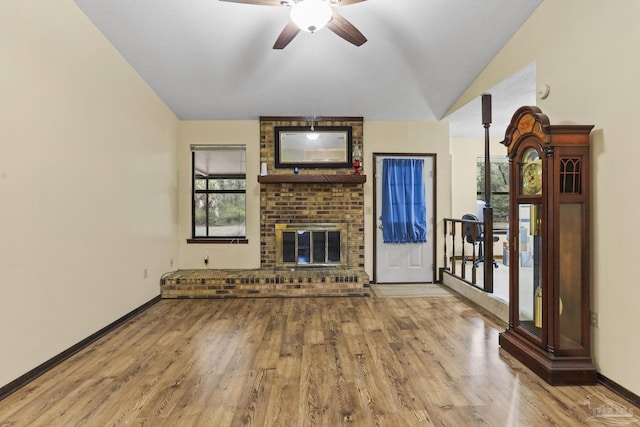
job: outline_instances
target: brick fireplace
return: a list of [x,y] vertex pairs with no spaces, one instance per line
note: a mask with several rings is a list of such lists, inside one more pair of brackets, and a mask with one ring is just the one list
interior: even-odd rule
[[[312,273],[329,277],[336,276],[358,288],[368,290],[369,279],[364,270],[364,176],[354,176],[352,168],[301,168],[296,174],[293,169],[283,168],[275,168],[275,126],[309,126],[310,122],[303,118],[271,117],[260,117],[260,160],[268,165],[268,175],[259,177],[260,185],[260,204],[261,268],[266,269],[276,269],[283,266],[278,264],[277,255],[278,242],[276,228],[285,224],[308,225],[335,224],[344,228],[343,257],[340,266],[327,268],[320,271],[315,266]],[[352,130],[352,144],[363,152],[363,118],[317,118],[315,126],[350,126]],[[321,282],[318,286],[325,292],[337,284],[330,282]],[[305,270],[298,267],[295,272],[281,271],[284,277],[293,274],[303,274]]]
[[[311,224],[326,223],[340,224],[346,227],[346,267],[353,269],[364,269],[364,186],[362,180],[355,179],[352,169],[311,169],[301,168],[296,175],[292,169],[275,169],[275,151],[274,130],[276,126],[308,126],[309,122],[303,119],[270,117],[262,117],[260,123],[261,142],[260,147],[260,160],[268,165],[268,176],[261,177],[260,196],[261,267],[268,269],[276,267],[276,224],[289,223]],[[320,126],[351,126],[352,130],[353,146],[362,150],[362,118],[319,118],[315,125]]]

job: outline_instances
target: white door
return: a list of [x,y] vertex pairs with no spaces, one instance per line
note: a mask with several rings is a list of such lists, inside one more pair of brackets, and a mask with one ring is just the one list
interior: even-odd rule
[[[427,283],[434,282],[434,205],[435,201],[434,194],[434,156],[418,156],[378,155],[375,157],[376,167],[375,181],[376,195],[375,218],[376,222],[375,279],[376,283]],[[410,243],[396,244],[383,242],[381,214],[382,214],[382,164],[384,158],[412,158],[424,160],[423,175],[425,186],[425,195],[427,214],[427,243]]]

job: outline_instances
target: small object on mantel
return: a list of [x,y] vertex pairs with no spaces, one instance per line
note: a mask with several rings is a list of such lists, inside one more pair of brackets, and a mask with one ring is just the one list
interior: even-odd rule
[[261,165],[261,176],[266,176],[267,174],[267,164],[266,162],[262,162]]
[[294,168],[294,174],[298,174],[299,173],[299,169],[296,165]]
[[358,147],[356,145],[352,153],[352,166],[354,171],[353,174],[356,175],[361,175],[362,173],[362,154]]
[[360,160],[353,160],[352,165],[354,171],[353,174],[356,175],[361,175],[362,171],[362,165]]

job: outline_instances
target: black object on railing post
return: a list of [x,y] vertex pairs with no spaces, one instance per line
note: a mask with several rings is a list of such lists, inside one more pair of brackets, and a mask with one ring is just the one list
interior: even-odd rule
[[491,204],[491,176],[490,149],[489,128],[491,124],[491,94],[482,94],[482,121],[485,131],[485,183],[484,190],[485,206],[483,210],[484,250],[484,270],[483,281],[485,292],[493,293],[493,212]]

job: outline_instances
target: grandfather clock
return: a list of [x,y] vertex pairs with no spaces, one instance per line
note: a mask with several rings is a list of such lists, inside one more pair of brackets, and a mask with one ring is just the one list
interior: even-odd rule
[[593,125],[550,125],[548,118],[536,107],[522,107],[514,113],[503,142],[507,146],[510,168],[509,229],[509,328],[499,336],[499,344],[551,385],[571,385],[596,384],[597,372],[592,362],[590,351],[590,239],[589,228],[590,199],[589,136]]

